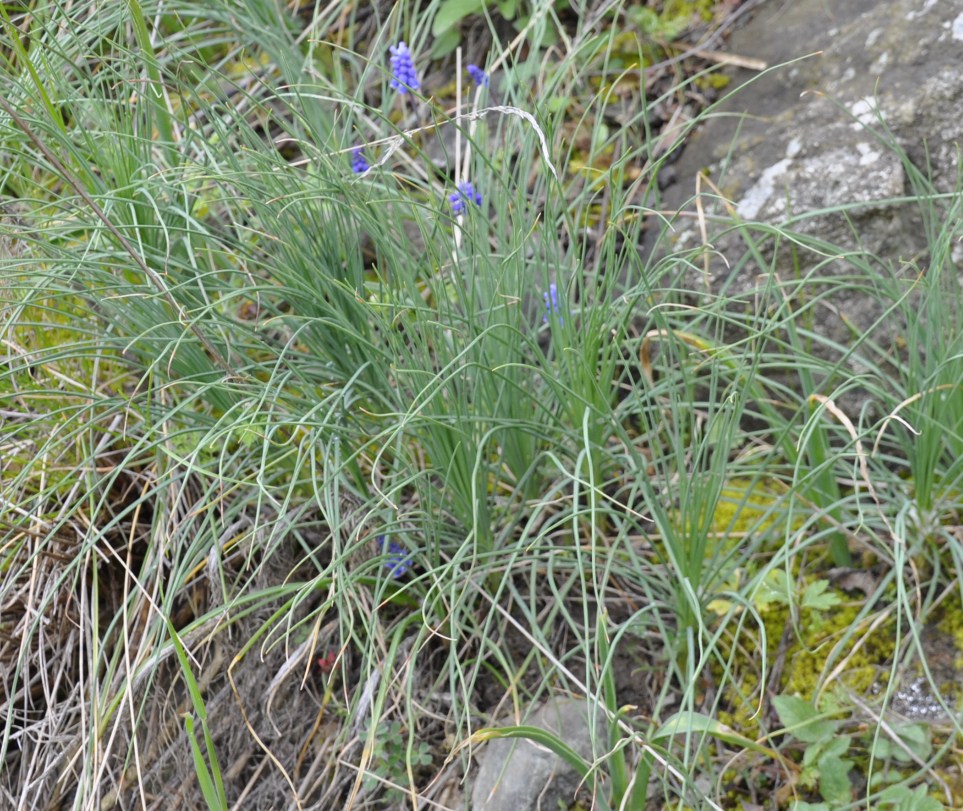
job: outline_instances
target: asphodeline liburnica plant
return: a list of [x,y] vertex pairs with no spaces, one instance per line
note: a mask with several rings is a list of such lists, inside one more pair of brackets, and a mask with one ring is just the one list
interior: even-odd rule
[[351,150],[351,165],[352,171],[356,174],[361,174],[365,172],[370,168],[369,164],[364,155],[362,146],[357,146]]
[[388,539],[385,535],[380,535],[379,540],[382,553],[386,558],[384,565],[391,577],[398,579],[408,572],[412,564],[412,556],[403,546],[396,542]]
[[[400,41],[397,45],[389,47],[391,77],[390,86],[402,95],[407,95],[411,91],[416,91],[420,89],[420,82],[413,61],[412,54],[405,41]],[[363,152],[363,145],[356,145],[351,151],[351,169],[354,174],[363,174],[369,170],[370,165]]]
[[411,91],[416,91],[420,89],[420,84],[410,50],[404,41],[400,41],[397,45],[389,47],[390,55],[390,63],[392,78],[389,85],[403,95]]
[[470,78],[477,86],[488,87],[489,83],[489,78],[483,69],[473,64],[469,64],[467,67],[467,72]]
[[449,195],[449,200],[451,204],[452,210],[456,215],[464,214],[468,203],[473,203],[480,207],[483,199],[481,193],[476,190],[470,181],[464,181],[458,184],[457,190]]
[[544,323],[548,323],[553,316],[557,319],[559,324],[565,323],[559,305],[557,284],[551,283],[548,291],[543,292],[543,298],[546,311],[543,317]]

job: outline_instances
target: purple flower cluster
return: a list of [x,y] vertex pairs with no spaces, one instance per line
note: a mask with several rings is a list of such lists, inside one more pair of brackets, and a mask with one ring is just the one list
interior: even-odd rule
[[386,559],[384,565],[389,574],[392,578],[398,579],[408,572],[412,564],[412,557],[403,546],[394,541],[389,541],[386,536],[382,535],[378,537],[380,548]]
[[545,304],[546,312],[543,317],[544,323],[548,323],[552,315],[556,316],[560,325],[564,322],[559,306],[557,284],[551,283],[548,291],[543,292],[543,299]]
[[352,171],[356,174],[361,174],[367,171],[370,167],[363,153],[363,149],[361,146],[357,146],[351,150],[351,165]]
[[411,52],[404,41],[400,41],[397,46],[391,46],[389,50],[391,55],[390,64],[392,75],[390,86],[403,95],[411,91],[416,91],[420,89],[420,83],[413,62]]
[[458,185],[458,190],[449,195],[449,200],[451,204],[453,212],[457,215],[465,214],[466,209],[466,204],[472,202],[479,206],[482,204],[482,197],[481,193],[475,190],[473,184],[469,181],[464,181]]
[[489,83],[489,78],[483,69],[476,65],[472,64],[467,64],[467,71],[469,76],[474,83],[479,86],[488,87]]
[[[421,86],[413,60],[413,55],[405,41],[400,41],[395,45],[389,47],[391,77],[390,86],[402,95],[419,90]],[[482,194],[476,190],[471,182],[465,181],[458,184],[457,190],[450,194],[448,198],[454,215],[464,215],[472,202],[478,206],[482,205]],[[355,146],[351,151],[351,169],[354,174],[363,174],[371,168],[363,152],[363,146]],[[467,69],[468,75],[476,85],[487,87],[489,83],[489,77],[483,69],[474,64],[468,64]]]

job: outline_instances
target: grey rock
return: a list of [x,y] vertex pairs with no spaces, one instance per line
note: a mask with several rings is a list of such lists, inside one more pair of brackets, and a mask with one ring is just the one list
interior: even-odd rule
[[[893,199],[913,195],[912,167],[928,168],[939,191],[954,190],[963,129],[963,0],[849,0],[841,4],[818,0],[768,0],[745,27],[732,34],[729,51],[784,66],[758,76],[739,70],[736,81],[751,80],[693,135],[674,168],[679,180],[663,194],[662,209],[695,212],[696,177],[705,171],[726,200],[722,203],[706,183],[701,184],[708,231],[704,239],[694,218],[677,218],[669,245],[649,246],[656,251],[692,250],[695,268],[708,263],[708,274],[693,271],[686,281],[687,290],[715,293],[724,287],[728,296],[747,293],[772,269],[784,279],[816,269],[826,280],[844,277],[820,318],[824,337],[846,344],[854,332],[877,324],[882,308],[857,291],[861,283],[873,285],[865,264],[883,264],[907,290],[925,262],[926,247],[918,212],[910,205],[894,204]],[[747,257],[744,237],[723,219],[733,209],[744,220],[791,228],[809,244],[791,255],[786,241],[768,241],[761,266]],[[819,251],[820,243],[858,252],[869,258],[861,267]],[[908,163],[883,142],[892,138],[905,153]],[[897,319],[886,320],[891,335],[901,329]],[[845,205],[845,212],[824,210]]]
[[[526,739],[494,739],[487,743],[478,756],[480,766],[472,791],[471,811],[526,811],[533,809],[556,811],[571,805],[580,783],[579,775],[564,761],[549,750]],[[588,706],[584,700],[557,698],[548,701],[524,723],[550,730],[587,761],[593,761],[593,736]],[[598,727],[594,736],[597,741],[604,741],[604,715],[600,709],[597,714]]]
[[[951,726],[961,710],[961,693],[960,686],[963,681],[963,668],[958,660],[959,652],[953,635],[932,624],[922,627],[919,637],[920,650],[911,652],[913,659],[905,663],[897,675],[895,688],[888,708],[895,724],[905,721],[915,721],[937,726]],[[928,673],[922,668],[922,659],[926,662]]]

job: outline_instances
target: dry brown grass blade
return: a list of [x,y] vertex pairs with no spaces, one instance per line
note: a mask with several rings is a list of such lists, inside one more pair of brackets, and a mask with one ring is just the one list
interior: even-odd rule
[[671,336],[702,352],[708,352],[711,347],[707,341],[693,334],[677,330],[655,329],[644,334],[640,347],[640,363],[648,383],[653,385],[654,379],[652,357],[652,346],[657,340]]
[[860,476],[872,498],[879,504],[879,499],[870,477],[867,461],[868,457],[854,425],[847,415],[840,409],[832,399],[820,394],[811,394],[808,401],[819,403],[842,424],[852,440],[855,448]]
[[873,447],[872,454],[875,455],[887,427],[892,420],[901,424],[914,435],[919,436],[921,432],[903,418],[899,416],[899,412],[904,408],[931,394],[944,390],[963,389],[963,386],[956,384],[943,384],[916,394],[904,400],[896,406],[884,420],[877,434]]

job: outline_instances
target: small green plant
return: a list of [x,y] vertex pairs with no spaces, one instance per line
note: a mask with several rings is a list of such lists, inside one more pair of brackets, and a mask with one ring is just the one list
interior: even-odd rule
[[203,750],[196,734],[194,717],[189,712],[183,716],[185,730],[190,746],[196,773],[202,795],[210,811],[227,811],[228,805],[222,775],[212,736],[205,704],[182,641],[172,625],[168,621],[168,629],[195,714],[200,722],[204,745]]
[[929,758],[933,751],[932,730],[930,726],[922,723],[905,722],[888,725],[887,734],[883,734],[877,729],[867,743],[873,758],[887,763],[892,762],[905,765],[924,762]]
[[[773,698],[773,705],[784,728],[781,733],[803,745],[803,752],[795,785],[800,790],[818,793],[821,802],[813,803],[798,801],[793,804],[792,811],[829,811],[852,807],[854,788],[851,774],[859,759],[866,760],[868,747],[869,761],[881,761],[901,766],[924,764],[932,753],[931,731],[925,724],[909,723],[887,728],[885,736],[878,730],[869,739],[865,748],[855,743],[853,734],[843,732],[845,721],[838,717],[846,710],[834,697],[826,695],[822,700],[823,711],[812,703],[796,696],[780,695]],[[910,810],[943,811],[944,805],[927,795],[926,786],[918,786],[915,790],[906,784],[904,776],[886,769],[873,772],[870,783],[875,808]]]
[[[411,736],[399,720],[380,721],[372,737],[376,743],[367,766],[367,774],[364,783],[368,789],[372,789],[379,785],[387,785],[389,792],[407,793],[404,788],[409,785],[411,771],[423,767],[431,765],[434,759],[428,744],[423,741],[411,741]],[[362,740],[369,737],[370,727],[365,727],[361,733]]]
[[928,793],[925,786],[919,786],[914,790],[902,784],[886,787],[878,796],[875,807],[889,811],[945,811],[945,806]]
[[805,745],[798,782],[799,787],[806,790],[817,789],[823,800],[832,808],[848,805],[852,800],[853,789],[849,776],[855,762],[847,757],[852,741],[851,735],[839,734],[841,722],[832,717],[839,714],[837,707],[828,712],[820,712],[812,703],[798,697],[782,695],[774,697],[773,704],[787,734]]

